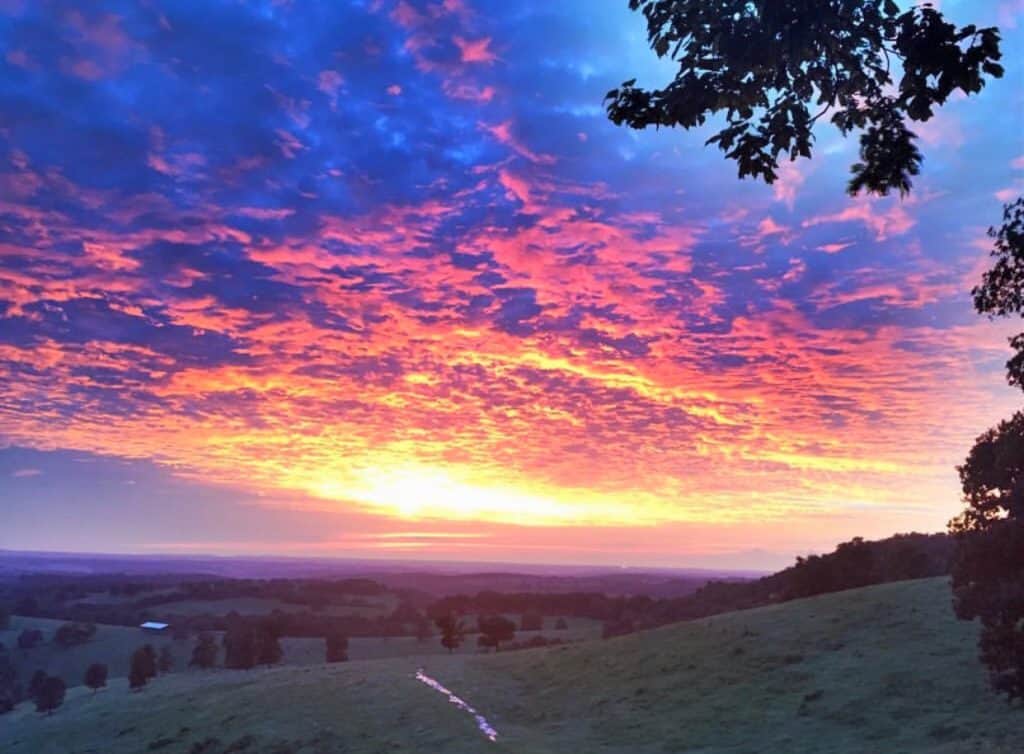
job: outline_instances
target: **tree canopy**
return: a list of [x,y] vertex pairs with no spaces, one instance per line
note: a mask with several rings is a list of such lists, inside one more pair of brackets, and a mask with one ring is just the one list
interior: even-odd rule
[[216,663],[218,654],[218,649],[215,638],[212,633],[204,632],[198,636],[197,641],[192,653],[189,665],[205,669],[213,667]]
[[483,647],[494,647],[495,651],[499,651],[501,642],[510,641],[515,637],[515,623],[504,616],[495,614],[480,616],[478,620],[478,627],[480,634],[478,638],[478,644]]
[[465,636],[465,627],[463,621],[458,618],[452,611],[438,616],[435,620],[435,624],[440,632],[441,636],[441,644],[451,653],[462,644]]
[[157,675],[157,653],[151,645],[147,644],[134,651],[130,658],[129,685],[132,690],[141,690],[149,680]]
[[107,685],[108,671],[107,665],[102,663],[94,663],[89,665],[84,675],[83,684],[94,691]]
[[[952,576],[955,611],[962,620],[980,618],[982,626],[979,642],[981,658],[988,668],[993,687],[1012,698],[1024,698],[1024,412],[1020,411],[979,437],[959,471],[966,509],[949,524],[958,541]],[[973,292],[978,312],[995,316],[1024,315],[1024,197],[1004,207],[1003,226],[990,230],[996,262]],[[1007,364],[1009,383],[1024,387],[1024,333],[1010,339],[1016,354]]]
[[55,709],[62,705],[65,697],[66,689],[66,685],[63,679],[55,676],[46,676],[42,681],[34,697],[37,711],[42,712],[48,715]]
[[[981,284],[973,289],[975,307],[980,313],[992,316],[1024,315],[1024,197],[1020,197],[1003,207],[1003,224],[998,228],[989,228],[989,236],[994,240],[991,254],[995,261],[991,269],[984,274]],[[1024,389],[1024,334],[1020,334],[1011,339],[1010,344],[1016,353],[1007,363],[1008,380],[1010,384]]]
[[630,8],[646,18],[648,43],[656,55],[679,63],[674,79],[661,89],[643,89],[632,79],[606,94],[607,114],[614,123],[635,128],[677,126],[687,129],[702,126],[711,116],[724,116],[725,126],[708,140],[738,164],[739,177],[759,177],[770,184],[777,179],[780,157],[811,157],[814,124],[827,115],[844,136],[860,130],[860,160],[852,166],[849,193],[908,193],[923,159],[907,121],[925,122],[956,90],[969,95],[981,91],[987,77],[1002,77],[999,30],[950,24],[939,10],[928,3],[902,11],[894,0],[630,0]]

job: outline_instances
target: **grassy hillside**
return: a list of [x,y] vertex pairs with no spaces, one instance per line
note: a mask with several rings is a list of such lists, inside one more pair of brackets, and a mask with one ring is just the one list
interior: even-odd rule
[[[91,663],[102,662],[108,664],[110,677],[127,677],[131,652],[145,644],[152,644],[158,651],[165,646],[170,646],[177,668],[184,668],[191,656],[192,642],[175,641],[168,635],[154,635],[132,627],[98,625],[96,635],[87,643],[71,647],[62,647],[52,642],[55,631],[64,621],[14,616],[8,630],[0,630],[0,642],[6,647],[24,685],[34,671],[41,669],[50,674],[62,677],[69,686],[81,684],[86,669]],[[17,636],[24,628],[41,629],[44,635],[43,643],[32,649],[26,650],[17,648]]]
[[[168,635],[151,634],[134,627],[99,625],[93,639],[79,646],[62,647],[51,642],[55,631],[64,621],[13,616],[9,629],[0,631],[0,643],[6,646],[23,685],[37,669],[59,676],[70,686],[81,685],[86,668],[95,661],[107,664],[110,678],[127,677],[131,652],[148,642],[158,650],[165,646],[170,648],[175,663],[172,673],[192,672],[187,666],[196,640],[176,641]],[[358,637],[350,639],[349,656],[352,661],[391,658],[413,658],[447,653],[436,635],[422,642],[413,637]],[[281,641],[284,652],[282,664],[288,666],[318,665],[324,663],[325,645],[323,638],[285,637]],[[537,635],[568,640],[592,639],[600,636],[601,623],[584,618],[568,618],[568,630],[558,631],[553,629],[554,619],[546,619],[544,632],[517,632],[515,641],[525,641]],[[41,629],[44,635],[44,642],[33,649],[27,650],[17,648],[17,635],[25,628]],[[472,634],[457,652],[461,654],[477,654],[476,636]]]
[[[988,691],[974,648],[975,627],[954,620],[944,579],[878,586],[732,614],[615,639],[544,650],[493,655],[359,661],[342,665],[236,672],[193,673],[159,679],[142,694],[129,694],[122,683],[94,697],[76,688],[62,709],[45,719],[24,706],[0,719],[0,750],[11,753],[100,751],[118,754],[152,751],[224,754],[229,751],[289,753],[441,751],[647,753],[660,752],[897,753],[1019,752],[1024,710],[1011,707]],[[471,717],[413,678],[418,665],[475,706],[500,733],[497,744],[483,739]]]

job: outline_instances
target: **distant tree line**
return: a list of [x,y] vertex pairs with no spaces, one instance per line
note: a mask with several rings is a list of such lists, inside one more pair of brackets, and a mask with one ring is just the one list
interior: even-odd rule
[[429,608],[432,615],[499,614],[525,613],[578,617],[604,621],[603,635],[608,638],[670,623],[701,618],[721,613],[886,582],[946,575],[950,573],[954,548],[953,538],[945,534],[901,534],[877,542],[857,538],[841,544],[831,553],[798,558],[793,566],[763,578],[747,581],[711,581],[689,596],[667,599],[655,599],[642,595],[615,597],[597,593],[544,594],[483,591],[475,595],[457,595],[440,599]]

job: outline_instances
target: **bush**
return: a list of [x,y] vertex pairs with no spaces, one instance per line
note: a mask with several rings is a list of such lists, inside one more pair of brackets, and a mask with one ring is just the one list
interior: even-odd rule
[[42,631],[38,629],[25,629],[19,634],[17,642],[20,649],[29,650],[34,648],[42,643],[44,637]]
[[69,647],[83,644],[92,639],[95,635],[97,630],[95,624],[91,623],[77,622],[69,622],[60,626],[55,633],[53,639],[54,642],[64,647]]
[[35,699],[36,707],[37,711],[45,713],[48,715],[55,709],[62,705],[65,697],[66,689],[66,685],[62,678],[54,676],[46,676],[42,682],[40,688],[36,694]]
[[148,644],[139,648],[132,654],[130,662],[129,685],[132,690],[141,690],[149,680],[157,675],[156,653],[152,646]]
[[343,662],[348,661],[348,637],[338,634],[325,636],[326,662],[330,663]]
[[543,629],[543,616],[537,611],[529,611],[522,614],[520,625],[520,630],[525,631],[538,631]]
[[85,673],[83,683],[94,692],[98,689],[107,686],[108,669],[107,665],[100,663],[93,663],[87,669]]
[[204,632],[199,635],[196,645],[193,650],[189,665],[205,669],[211,668],[216,664],[218,652],[218,648],[214,636],[208,632]]

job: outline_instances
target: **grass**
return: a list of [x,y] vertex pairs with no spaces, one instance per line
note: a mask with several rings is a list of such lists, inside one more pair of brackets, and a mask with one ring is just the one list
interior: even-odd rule
[[[947,583],[942,579],[884,585],[727,615],[612,640],[508,654],[417,657],[242,672],[191,673],[157,680],[141,694],[129,694],[122,683],[92,698],[82,689],[73,689],[65,706],[47,719],[23,706],[0,720],[0,750],[14,754],[91,751],[118,754],[153,751],[225,754],[229,751],[316,754],[330,752],[578,752],[609,754],[785,752],[789,754],[900,754],[1019,753],[1024,711],[991,694],[975,655],[975,627],[953,619]],[[472,719],[411,677],[418,665],[475,706],[500,732],[498,743],[490,744],[477,731]]]
[[[194,672],[187,667],[196,640],[174,641],[171,636],[144,632],[137,628],[97,624],[97,634],[88,643],[67,648],[51,643],[54,632],[65,621],[14,616],[9,630],[0,630],[0,642],[8,648],[20,678],[25,682],[37,669],[63,678],[69,687],[81,684],[87,667],[96,661],[108,664],[109,678],[128,677],[130,654],[138,647],[148,643],[158,650],[165,646],[170,647],[175,663],[172,673]],[[413,637],[358,637],[350,639],[349,656],[352,661],[393,658],[416,658],[447,653],[436,635],[422,642]],[[284,652],[282,664],[288,666],[306,666],[323,664],[325,655],[325,644],[323,638],[285,637],[281,641]],[[567,630],[553,631],[554,619],[546,619],[543,632],[517,632],[515,641],[524,641],[535,635],[572,640],[595,638],[600,635],[601,623],[584,618],[569,618]],[[17,636],[24,628],[38,628],[44,632],[44,642],[30,651],[17,648]],[[478,654],[475,635],[471,635],[456,652],[461,655]]]
[[[151,634],[134,627],[98,625],[96,635],[84,644],[66,648],[52,643],[55,630],[66,621],[14,616],[8,630],[0,630],[0,642],[6,646],[20,678],[25,684],[35,671],[41,669],[49,674],[62,677],[69,686],[81,684],[86,668],[95,661],[107,664],[110,677],[127,677],[131,652],[147,643],[159,651],[164,646],[170,647],[178,670],[186,666],[191,654],[192,642],[175,641],[168,635]],[[44,642],[31,650],[17,648],[17,635],[26,627],[43,630]]]
[[146,613],[155,618],[160,618],[173,615],[199,615],[206,614],[224,616],[233,611],[245,616],[268,615],[277,610],[288,613],[312,611],[317,614],[339,616],[362,616],[371,618],[389,614],[394,608],[394,600],[381,598],[363,599],[368,604],[362,605],[329,604],[316,611],[304,604],[290,603],[275,599],[251,597],[238,597],[215,600],[191,600],[170,602],[146,608]]

